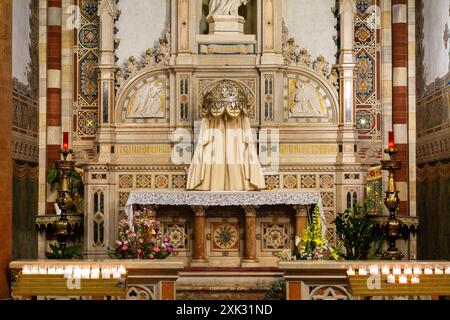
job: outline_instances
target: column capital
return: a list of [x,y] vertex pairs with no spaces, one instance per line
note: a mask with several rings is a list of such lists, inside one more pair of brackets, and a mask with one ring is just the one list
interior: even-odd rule
[[256,217],[257,215],[257,211],[259,208],[259,206],[243,206],[241,207],[245,210],[246,216],[247,217]]
[[120,10],[117,9],[116,1],[112,0],[101,0],[101,2],[99,6],[97,11],[97,15],[101,17],[104,13],[108,14],[114,19],[118,16],[120,15]]
[[206,215],[206,207],[204,206],[191,206],[191,207],[194,212],[195,217],[205,217]]
[[356,14],[356,1],[354,0],[339,0],[339,14],[341,15],[345,13],[350,12],[353,14]]
[[295,216],[298,217],[307,217],[308,215],[308,206],[306,205],[294,205],[293,207],[295,210],[296,211]]

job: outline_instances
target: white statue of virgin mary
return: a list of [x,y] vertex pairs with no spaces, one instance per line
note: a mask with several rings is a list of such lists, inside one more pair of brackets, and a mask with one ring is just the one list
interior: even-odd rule
[[207,19],[211,17],[225,15],[234,16],[238,17],[239,15],[238,10],[242,5],[246,5],[248,2],[248,0],[210,0],[209,5],[209,13]]

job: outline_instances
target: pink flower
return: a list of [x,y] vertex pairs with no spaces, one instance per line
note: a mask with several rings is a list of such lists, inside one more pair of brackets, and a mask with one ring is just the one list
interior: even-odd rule
[[123,243],[119,240],[116,241],[117,245],[121,246],[122,244]]
[[163,243],[161,246],[163,249],[166,249],[166,244]]
[[143,244],[144,243],[144,239],[142,238],[140,238],[139,241],[139,243]]
[[140,256],[142,254],[142,250],[141,249],[137,249],[137,252]]
[[149,259],[154,259],[154,255],[152,254],[151,253],[149,257],[151,258]]
[[122,249],[124,251],[128,250],[128,247],[126,246],[122,246],[121,250]]
[[151,243],[155,243],[155,239],[153,237],[150,241]]
[[157,247],[153,248],[153,251],[158,253],[159,251],[160,253],[161,249]]

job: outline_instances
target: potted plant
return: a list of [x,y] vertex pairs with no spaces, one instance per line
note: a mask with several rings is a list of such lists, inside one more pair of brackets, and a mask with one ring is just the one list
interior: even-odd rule
[[340,254],[347,260],[367,260],[370,256],[374,256],[378,252],[381,247],[382,241],[382,237],[375,229],[374,225],[370,220],[370,216],[367,211],[367,202],[362,206],[357,206],[353,209],[348,209],[342,213],[338,213],[333,223],[336,225],[336,233],[344,250]]

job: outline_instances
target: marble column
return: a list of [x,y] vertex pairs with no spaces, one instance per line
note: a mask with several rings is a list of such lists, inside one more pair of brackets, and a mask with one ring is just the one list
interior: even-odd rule
[[258,207],[254,206],[248,206],[244,207],[245,211],[245,229],[244,258],[244,262],[256,262],[256,223],[257,211]]
[[[46,168],[48,172],[54,166],[55,162],[61,158],[59,151],[62,143],[62,132],[61,128],[62,122],[62,111],[61,107],[62,97],[61,81],[62,55],[62,21],[61,17],[62,11],[62,0],[48,0],[47,5],[47,89],[46,138]],[[47,186],[46,209],[46,214],[55,214],[54,203],[56,199],[56,193],[51,191]]]
[[0,0],[0,88],[1,92],[0,99],[0,126],[2,133],[0,136],[0,199],[1,203],[0,212],[0,242],[2,246],[0,253],[0,299],[5,299],[10,298],[8,279],[9,265],[12,255],[12,189],[11,185],[12,181],[12,159],[11,146],[13,113],[12,112],[12,38],[12,0]]
[[355,83],[356,79],[355,74],[356,63],[354,49],[354,20],[356,12],[356,4],[355,0],[339,0],[340,32],[340,50],[339,63],[337,67],[340,73],[340,103],[341,109],[340,118],[340,122],[342,150],[342,162],[347,164],[356,162],[355,153],[356,134],[355,115],[355,101],[356,96]]
[[408,216],[409,209],[408,206],[408,196],[409,192],[408,188],[410,169],[409,156],[410,152],[409,147],[409,138],[408,134],[409,128],[409,107],[408,76],[408,65],[409,61],[408,50],[408,0],[392,0],[392,78],[393,82],[392,91],[392,116],[393,130],[395,133],[395,146],[398,152],[394,158],[402,162],[401,170],[395,172],[395,177],[396,187],[399,192],[400,204],[399,216]]
[[200,261],[205,261],[205,238],[206,216],[206,208],[201,206],[192,207],[194,214],[194,253],[193,260]]
[[114,50],[114,23],[119,12],[116,5],[116,1],[110,0],[102,0],[98,9],[98,15],[100,18],[101,32],[101,36],[99,60],[99,81],[98,85],[99,99],[98,107],[99,121],[99,125],[98,140],[100,145],[98,162],[110,162],[112,156],[111,151],[113,136],[113,132],[111,127],[114,123],[115,89],[115,75],[117,68],[115,64]]
[[299,236],[301,238],[303,237],[307,220],[308,214],[308,206],[304,205],[296,205],[295,207],[294,205],[295,213],[295,236]]

